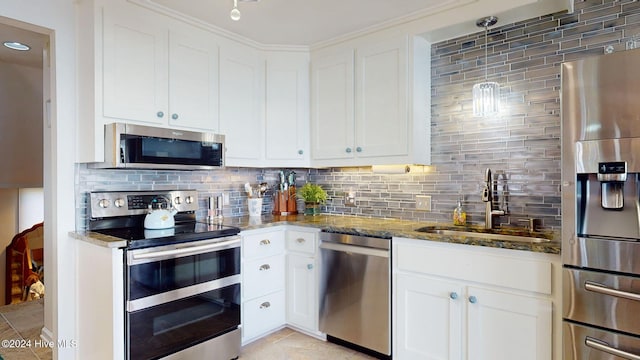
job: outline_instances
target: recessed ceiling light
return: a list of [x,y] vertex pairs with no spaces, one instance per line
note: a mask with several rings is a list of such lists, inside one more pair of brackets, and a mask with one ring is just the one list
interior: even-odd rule
[[26,51],[30,50],[30,46],[23,44],[19,42],[9,41],[7,41],[3,43],[4,46],[11,49],[21,51]]

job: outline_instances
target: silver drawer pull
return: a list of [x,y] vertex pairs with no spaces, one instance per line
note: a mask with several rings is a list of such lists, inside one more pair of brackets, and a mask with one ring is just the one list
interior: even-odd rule
[[603,294],[635,301],[640,301],[640,294],[633,293],[616,289],[611,288],[605,285],[590,281],[585,281],[584,286],[585,290],[589,291]]
[[270,302],[264,302],[260,305],[260,309],[270,308],[269,307],[271,306]]
[[594,349],[616,356],[626,359],[631,360],[640,360],[640,355],[633,354],[610,346],[609,344],[601,340],[589,337],[585,337],[585,345]]
[[297,243],[301,244],[305,243],[305,239],[303,238],[298,238],[296,239]]
[[261,271],[265,271],[270,269],[270,265],[268,264],[262,264],[264,265],[260,266],[259,270]]
[[270,240],[266,239],[262,240],[261,240],[259,244],[262,245],[269,245],[271,243]]

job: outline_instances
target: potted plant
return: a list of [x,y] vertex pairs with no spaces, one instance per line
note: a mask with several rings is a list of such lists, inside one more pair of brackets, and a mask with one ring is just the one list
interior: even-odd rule
[[298,196],[305,201],[305,215],[315,215],[319,214],[319,205],[326,202],[327,198],[327,194],[325,190],[317,184],[307,183],[298,190]]

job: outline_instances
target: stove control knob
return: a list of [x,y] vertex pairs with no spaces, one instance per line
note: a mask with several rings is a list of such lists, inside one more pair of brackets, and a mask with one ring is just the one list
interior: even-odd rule
[[187,196],[186,201],[187,204],[189,204],[193,203],[194,200],[192,196]]
[[120,198],[119,198],[114,201],[114,205],[118,208],[120,208],[124,206],[125,204],[124,199]]
[[110,206],[110,201],[107,199],[101,199],[98,204],[101,208],[106,208]]
[[180,205],[182,202],[182,200],[179,196],[174,199],[174,203],[177,205]]

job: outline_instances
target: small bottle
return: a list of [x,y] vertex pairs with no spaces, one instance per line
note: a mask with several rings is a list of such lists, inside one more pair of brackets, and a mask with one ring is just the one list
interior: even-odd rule
[[462,201],[463,200],[459,199],[457,205],[457,206],[454,210],[453,217],[453,221],[454,225],[466,225],[466,213],[462,207]]

